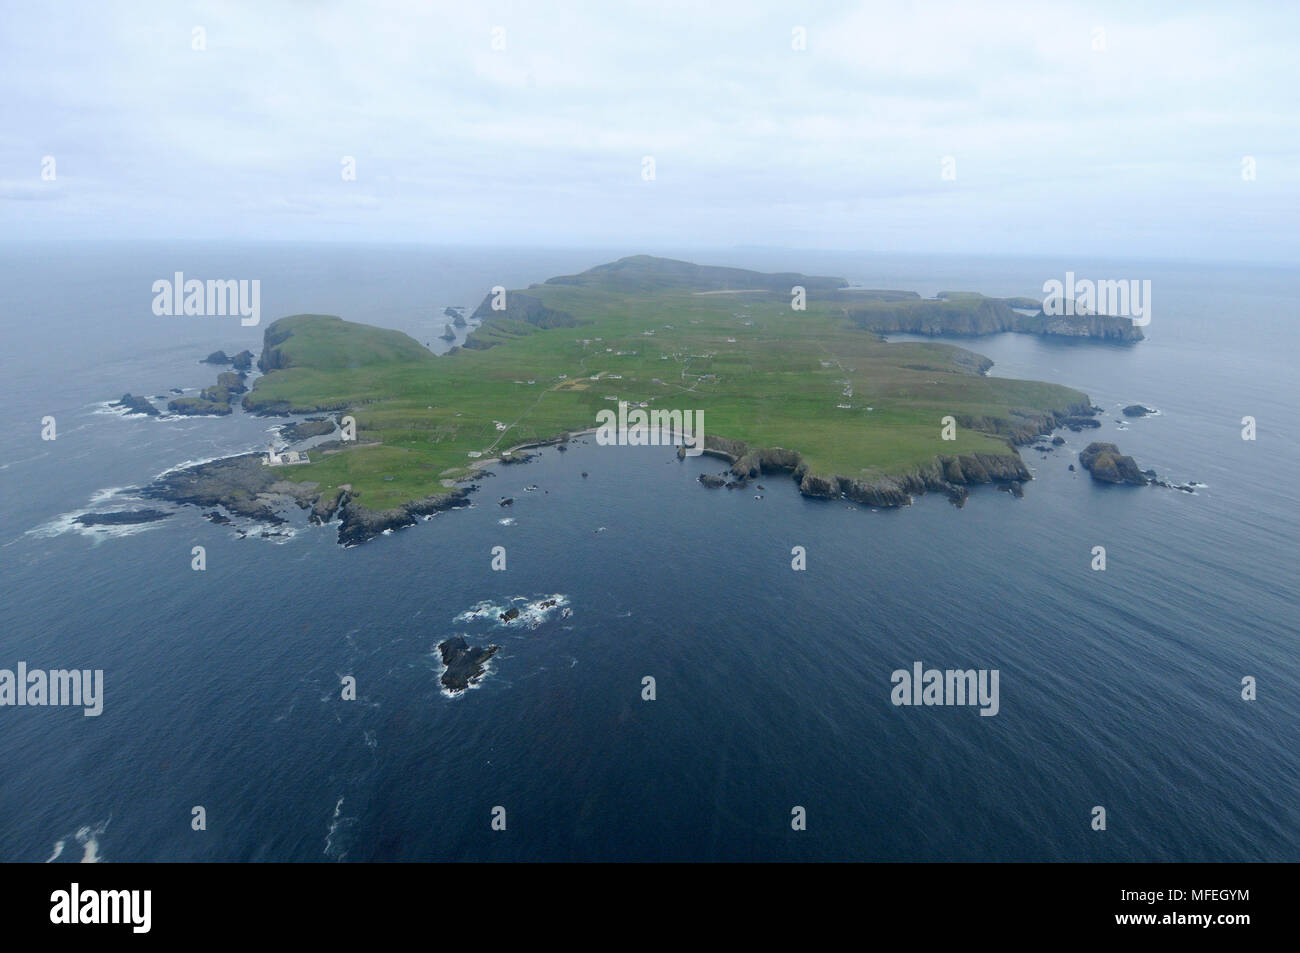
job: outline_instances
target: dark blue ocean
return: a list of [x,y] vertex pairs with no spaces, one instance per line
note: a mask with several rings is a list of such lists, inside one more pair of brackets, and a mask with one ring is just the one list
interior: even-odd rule
[[[64,708],[0,708],[0,861],[734,860],[1300,860],[1300,669],[1296,542],[1300,537],[1296,269],[1263,266],[622,248],[561,251],[319,245],[84,244],[0,245],[4,415],[0,415],[0,665],[104,670],[104,714]],[[128,530],[75,530],[72,515],[139,506],[133,492],[169,467],[264,446],[272,421],[254,418],[154,420],[113,415],[105,400],[210,385],[216,370],[197,360],[214,349],[259,351],[264,325],[285,313],[322,312],[402,329],[438,346],[444,305],[475,306],[490,286],[518,287],[644,250],[712,263],[843,276],[868,286],[1040,296],[1042,281],[1065,273],[1153,280],[1153,315],[1146,341],[1132,348],[1004,335],[960,343],[995,360],[994,374],[1068,383],[1107,410],[1103,426],[1047,456],[1022,451],[1035,476],[1022,499],[980,487],[960,511],[935,495],[895,512],[801,498],[788,478],[764,477],[765,493],[704,490],[695,478],[715,460],[676,461],[668,449],[578,446],[486,479],[476,504],[345,551],[335,529],[294,523],[287,539],[244,538],[184,507],[167,520]],[[262,326],[244,329],[235,318],[154,317],[151,282],[173,275],[261,278]],[[890,704],[890,672],[913,664],[1000,670],[1000,712]],[[1171,482],[1204,483],[1198,491],[1100,487],[1066,467],[1088,439],[1108,439]],[[456,633],[503,646],[479,687],[452,699],[441,693],[436,643]],[[567,607],[505,625],[463,614],[550,598]],[[1119,407],[1140,401],[1160,414],[1119,424]],[[490,549],[507,547],[508,571],[490,572]],[[791,571],[792,546],[807,547],[808,571]],[[339,698],[344,675],[357,678],[358,700]],[[1094,545],[1107,547],[1107,571],[1090,569]],[[206,547],[207,571],[190,570],[193,546]],[[39,439],[44,416],[56,417],[57,441]],[[1257,419],[1258,440],[1240,439],[1245,415]],[[1258,700],[1241,699],[1243,676],[1257,679]],[[207,831],[191,830],[193,806],[206,808]],[[792,807],[806,808],[807,830],[791,830]],[[641,700],[644,675],[656,678],[657,700]],[[1095,805],[1107,809],[1107,830],[1090,827]],[[490,828],[495,806],[507,809],[506,831]]]

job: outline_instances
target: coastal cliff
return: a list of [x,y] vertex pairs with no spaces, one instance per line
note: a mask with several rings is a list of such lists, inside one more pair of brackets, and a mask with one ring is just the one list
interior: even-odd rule
[[[791,474],[803,496],[826,499],[846,499],[876,507],[909,506],[914,496],[930,491],[944,491],[955,503],[965,499],[964,487],[980,484],[1020,484],[1033,478],[1014,446],[1050,433],[1072,418],[1090,418],[1093,411],[1089,405],[1075,405],[1065,414],[1046,413],[985,422],[993,425],[991,431],[1007,436],[1006,453],[978,452],[947,455],[938,453],[933,459],[902,472],[848,476],[813,472],[799,452],[790,449],[753,447],[744,442],[706,435],[703,452],[730,462],[729,476],[742,483],[770,473]],[[726,480],[701,478],[705,486],[721,486]]]
[[[906,333],[928,335],[978,336],[1004,332],[1028,333],[1044,336],[1086,338],[1117,342],[1136,342],[1144,339],[1144,333],[1129,318],[1095,314],[1048,316],[1040,307],[1037,313],[1028,315],[1016,310],[1015,305],[1023,304],[1028,299],[999,299],[964,293],[933,299],[898,299],[874,298],[856,305],[852,303],[853,292],[845,292],[850,302],[845,308],[845,314],[856,327],[879,333]],[[882,294],[869,291],[868,296]]]

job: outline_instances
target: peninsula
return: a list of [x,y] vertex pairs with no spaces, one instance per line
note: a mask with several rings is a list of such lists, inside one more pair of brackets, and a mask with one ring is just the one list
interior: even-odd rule
[[842,278],[753,272],[638,255],[519,290],[487,295],[471,317],[478,325],[462,346],[438,357],[405,334],[322,315],[294,315],[267,326],[255,386],[241,398],[244,411],[264,415],[351,415],[356,438],[314,447],[309,464],[279,470],[232,461],[176,471],[150,489],[158,496],[207,506],[233,498],[236,512],[259,512],[286,500],[311,509],[318,522],[339,518],[341,543],[355,543],[440,509],[461,505],[478,469],[493,461],[517,462],[520,449],[564,441],[595,426],[598,412],[622,401],[643,408],[704,411],[705,452],[725,459],[736,485],[764,473],[787,472],[804,495],[886,506],[906,505],[913,495],[935,489],[961,500],[969,483],[1020,483],[1031,478],[1015,447],[1065,426],[1096,425],[1087,395],[1056,384],[986,377],[989,359],[946,342],[887,342],[880,332],[975,334],[1009,331],[1113,340],[1140,340],[1141,331],[1122,318],[1034,316],[1030,299],[999,299],[958,292],[927,300],[909,292],[854,290]]

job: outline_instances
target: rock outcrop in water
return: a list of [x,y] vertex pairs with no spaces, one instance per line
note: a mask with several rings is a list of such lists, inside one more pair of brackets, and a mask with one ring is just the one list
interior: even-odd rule
[[217,387],[223,389],[229,395],[235,395],[245,393],[247,388],[244,382],[245,378],[241,374],[233,372],[224,372],[218,375]]
[[485,663],[499,650],[499,646],[489,645],[483,648],[471,647],[463,637],[455,636],[442,642],[438,646],[442,662],[446,669],[440,680],[442,684],[449,692],[456,693],[462,692],[479,681],[485,672]]
[[1102,442],[1092,442],[1079,455],[1080,464],[1089,472],[1094,480],[1105,483],[1144,486],[1150,481],[1131,456],[1123,455],[1114,443]]
[[1134,404],[1124,407],[1122,413],[1127,417],[1143,417],[1155,412],[1152,409],[1140,404]]
[[[168,402],[167,408],[170,413],[185,416],[204,416],[213,415],[222,416],[229,415],[232,411],[229,401],[213,400],[206,396],[198,397],[182,397],[174,399]],[[205,389],[204,394],[210,394],[215,396],[215,391],[211,389]]]
[[133,395],[128,392],[124,394],[120,400],[109,403],[113,407],[122,409],[126,415],[137,415],[160,416],[160,412],[147,398]]
[[171,514],[165,511],[153,509],[141,509],[136,510],[81,514],[73,519],[76,523],[86,526],[105,526],[134,525],[157,521],[168,518]]

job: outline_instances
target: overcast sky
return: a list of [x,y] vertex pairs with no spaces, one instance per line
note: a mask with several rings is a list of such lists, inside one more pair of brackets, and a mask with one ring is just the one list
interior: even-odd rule
[[[1109,4],[645,2],[178,3],[4,3],[0,10],[0,206],[4,237],[312,239],[527,245],[774,246],[832,249],[1012,253],[1038,252],[1293,261],[1300,257],[1300,4]],[[355,157],[356,181],[342,179],[343,156]],[[806,30],[806,49],[793,49],[796,26]],[[54,158],[54,180],[41,178],[46,156]],[[1241,174],[1247,156],[1256,163],[1253,182]],[[643,178],[645,156],[654,156],[654,179]],[[492,49],[496,27],[504,29],[504,50]]]

